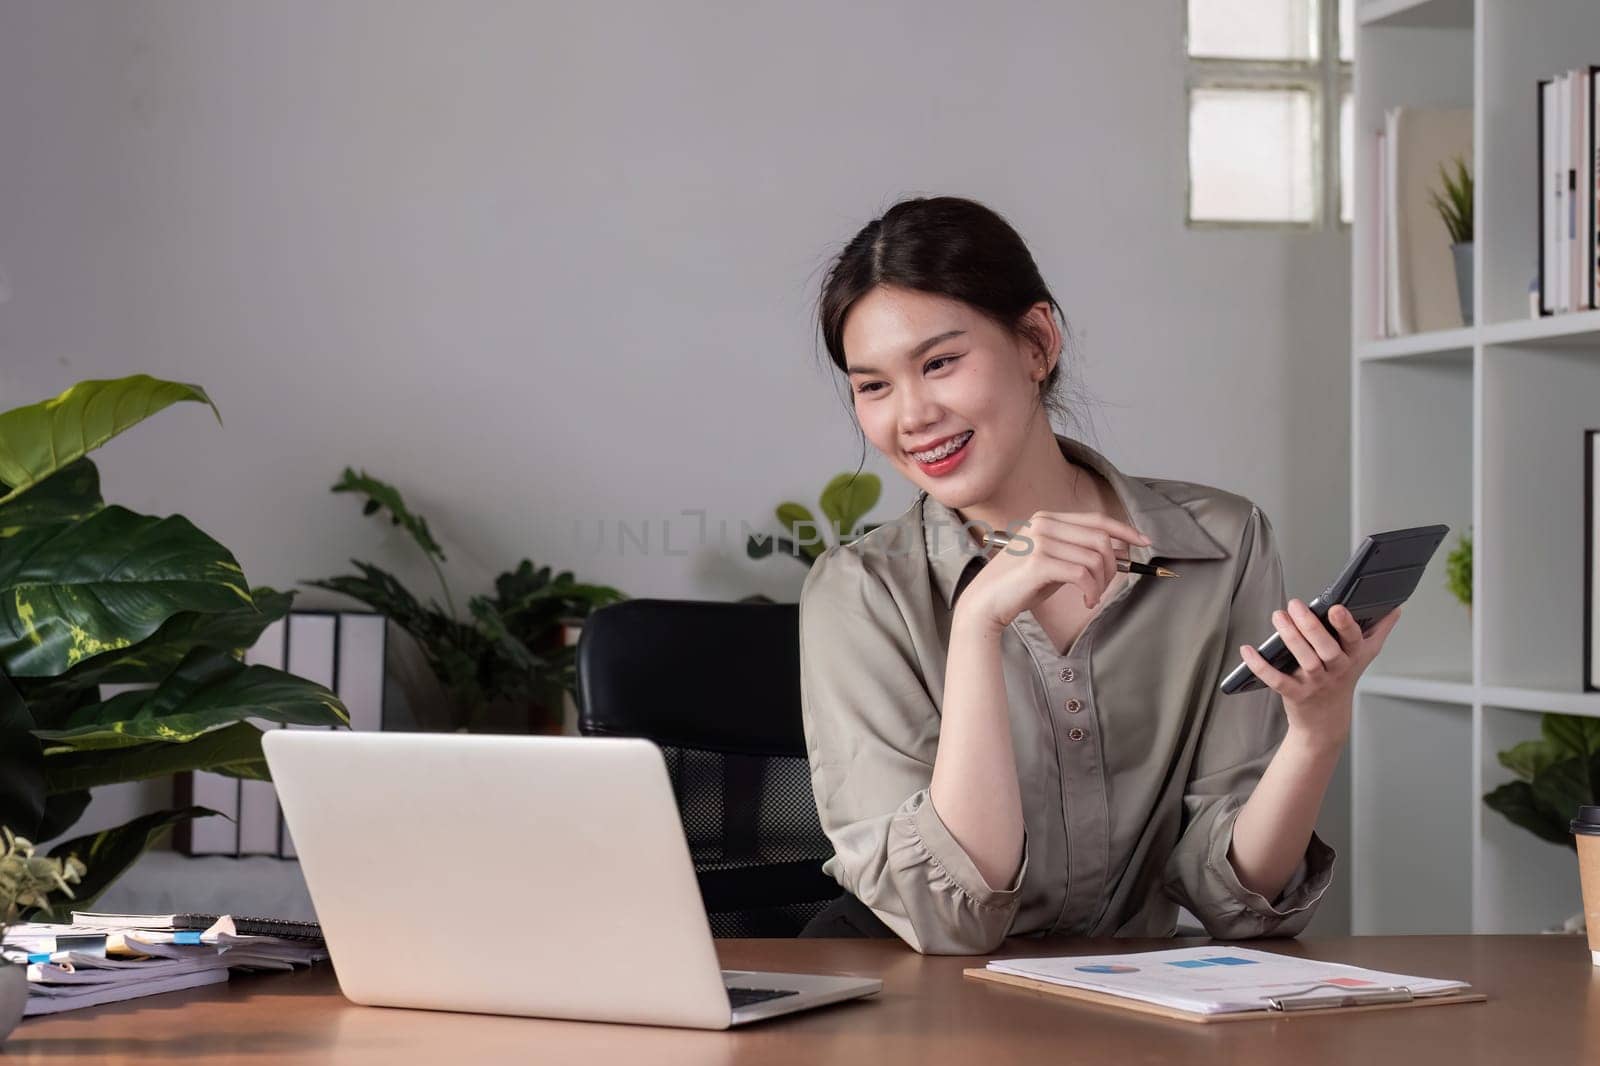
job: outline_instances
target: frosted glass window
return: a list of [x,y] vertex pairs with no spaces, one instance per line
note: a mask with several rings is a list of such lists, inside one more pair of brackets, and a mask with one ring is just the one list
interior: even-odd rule
[[1316,0],[1188,0],[1188,55],[1195,56],[1274,60],[1315,59],[1317,54]]
[[1354,18],[1355,0],[1338,0],[1338,11],[1339,59],[1344,62],[1353,62],[1353,51],[1355,35]]
[[1353,221],[1353,165],[1354,148],[1353,101],[1351,93],[1347,91],[1342,95],[1340,108],[1339,169],[1340,220],[1347,224]]
[[1316,191],[1313,180],[1313,104],[1311,92],[1297,89],[1205,89],[1193,89],[1190,98],[1190,218],[1202,221],[1312,222],[1315,214]]

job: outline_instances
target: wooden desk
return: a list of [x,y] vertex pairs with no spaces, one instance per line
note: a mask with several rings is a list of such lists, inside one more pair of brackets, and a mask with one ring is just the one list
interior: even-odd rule
[[[1426,936],[1252,941],[1248,946],[1396,971],[1468,980],[1491,998],[1485,1003],[1368,1013],[1349,1018],[1293,1018],[1205,1027],[1069,1002],[961,977],[971,958],[919,956],[896,941],[830,940],[735,940],[718,942],[727,968],[812,970],[880,976],[885,987],[878,996],[723,1033],[351,1006],[342,998],[328,966],[290,975],[236,976],[229,984],[24,1021],[5,1046],[5,1063],[137,1062],[414,1063],[477,1064],[499,1062],[702,1064],[852,1063],[980,1066],[1215,1062],[1243,1066],[1486,1064],[1535,1063],[1544,1066],[1600,1062],[1600,979],[1583,938],[1558,936]],[[1163,948],[1207,941],[1017,940],[997,955],[1096,953]]]

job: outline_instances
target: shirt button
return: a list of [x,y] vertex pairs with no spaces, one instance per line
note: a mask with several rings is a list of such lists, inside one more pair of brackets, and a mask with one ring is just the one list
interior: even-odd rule
[[1076,741],[1080,741],[1084,739],[1086,735],[1085,731],[1080,728],[1073,728],[1068,735],[1071,740]]
[[1075,672],[1071,667],[1061,670],[1060,675],[1060,679],[1064,682],[1069,682],[1073,681],[1075,677]]
[[1078,699],[1074,698],[1068,700],[1065,705],[1065,709],[1070,713],[1075,713],[1080,712],[1082,705]]

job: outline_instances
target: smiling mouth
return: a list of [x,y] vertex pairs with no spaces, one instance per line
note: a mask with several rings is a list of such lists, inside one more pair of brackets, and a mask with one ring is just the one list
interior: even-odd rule
[[914,460],[923,465],[930,465],[944,460],[961,451],[971,439],[973,431],[969,431],[956,435],[937,447],[923,452],[913,452],[909,453]]

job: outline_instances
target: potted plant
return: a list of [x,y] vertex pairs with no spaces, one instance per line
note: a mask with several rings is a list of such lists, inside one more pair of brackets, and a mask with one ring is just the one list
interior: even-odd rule
[[[1483,796],[1485,804],[1519,827],[1548,842],[1576,851],[1576,843],[1568,825],[1580,806],[1600,804],[1600,718],[1549,713],[1541,715],[1540,738],[1525,741],[1497,754],[1499,762],[1517,777]],[[1567,930],[1583,929],[1581,913],[1563,924]]]
[[[0,942],[8,927],[29,911],[49,908],[53,896],[74,897],[70,885],[79,882],[86,870],[75,854],[60,858],[36,856],[34,846],[29,840],[15,836],[9,828],[0,826]],[[23,1016],[28,995],[27,967],[0,957],[0,1043],[4,1042]]]
[[1470,525],[1466,531],[1458,535],[1457,545],[1446,556],[1446,586],[1448,591],[1466,607],[1470,623],[1472,607],[1473,555],[1473,543]]
[[1441,187],[1429,191],[1431,201],[1450,234],[1463,325],[1472,325],[1474,318],[1472,290],[1474,224],[1473,179],[1464,159],[1458,156],[1453,159],[1454,173],[1448,172],[1442,162],[1439,168]]
[[528,559],[494,579],[494,594],[473,596],[466,602],[471,619],[461,620],[440,564],[448,560],[424,518],[410,509],[395,486],[347,467],[331,491],[364,495],[363,514],[385,513],[392,525],[403,528],[427,558],[441,585],[445,606],[432,599],[425,606],[391,574],[367,562],[350,560],[361,573],[302,583],[348,595],[385,616],[416,639],[430,668],[449,696],[449,726],[458,731],[560,732],[564,693],[575,693],[575,653],[566,638],[567,627],[580,624],[595,608],[627,598],[613,587],[577,583],[569,570],[552,576],[550,566],[536,569]]
[[747,540],[747,556],[752,559],[767,558],[776,550],[800,560],[807,568],[831,545],[822,532],[824,528],[831,528],[836,543],[843,543],[878,527],[881,523],[861,524],[861,520],[877,503],[881,494],[881,479],[870,473],[842,473],[832,479],[820,494],[819,507],[828,521],[828,526],[819,525],[808,508],[799,503],[786,501],[775,507],[776,517],[791,536],[751,535]]
[[[0,604],[0,776],[0,825],[27,841],[55,840],[77,822],[96,787],[199,770],[267,780],[259,730],[245,719],[324,726],[348,723],[347,713],[333,692],[296,676],[240,661],[266,626],[288,612],[293,595],[250,585],[232,553],[181,516],[151,517],[102,501],[98,471],[87,455],[123,431],[177,402],[198,402],[217,409],[200,387],[139,376],[81,382],[50,400],[0,413]],[[80,856],[87,867],[76,894],[81,905],[88,906],[163,832],[180,821],[217,812],[191,807],[153,812],[111,829],[54,845],[50,857]],[[101,700],[101,683],[141,684],[145,687]]]

